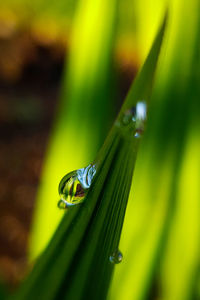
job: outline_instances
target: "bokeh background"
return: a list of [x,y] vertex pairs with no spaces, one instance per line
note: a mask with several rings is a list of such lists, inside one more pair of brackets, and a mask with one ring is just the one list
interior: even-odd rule
[[52,39],[47,37],[46,41],[38,37],[32,32],[28,21],[21,23],[22,21],[13,8],[8,6],[5,11],[5,16],[2,9],[0,20],[0,116],[0,179],[0,268],[6,281],[11,285],[15,285],[22,275],[26,267],[27,240],[30,229],[31,219],[42,166],[48,139],[50,133],[55,112],[56,103],[57,104],[67,45],[66,36],[56,36]]

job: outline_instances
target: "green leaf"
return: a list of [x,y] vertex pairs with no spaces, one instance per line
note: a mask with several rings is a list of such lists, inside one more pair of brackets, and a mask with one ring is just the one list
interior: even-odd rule
[[5,284],[2,280],[0,283],[0,299],[2,300],[7,299],[8,293],[8,291],[6,289]]
[[141,148],[133,180],[133,184],[124,224],[120,246],[124,253],[126,258],[120,268],[116,268],[110,292],[110,299],[132,299],[136,300],[143,299],[157,299],[173,300],[198,299],[197,295],[200,257],[199,253],[200,239],[200,207],[199,203],[200,195],[199,183],[200,179],[200,158],[199,154],[200,144],[199,135],[200,121],[199,117],[200,113],[200,50],[200,2],[195,0],[184,4],[181,0],[170,1],[168,27],[163,45],[149,111],[148,125]]
[[[116,0],[109,1],[105,0],[99,0],[95,1],[91,0],[84,1],[80,0],[75,17],[72,34],[68,62],[63,82],[62,95],[53,130],[49,143],[48,150],[46,156],[34,214],[32,232],[30,239],[30,256],[33,260],[44,249],[60,221],[64,213],[55,209],[55,207],[58,197],[57,188],[60,180],[65,173],[77,168],[84,167],[94,158],[104,140],[109,128],[109,124],[113,118],[110,107],[112,103],[111,90],[111,55],[115,30],[116,8]],[[95,21],[98,20],[98,29]]]
[[97,168],[97,172],[84,202],[69,209],[63,218],[55,234],[47,248],[38,260],[29,276],[22,285],[17,294],[12,296],[12,299],[82,299],[105,299],[107,293],[114,268],[114,264],[110,262],[109,257],[116,251],[117,251],[133,173],[138,147],[140,142],[140,138],[135,138],[134,133],[134,126],[127,126],[123,125],[123,117],[127,110],[135,106],[141,100],[148,101],[151,92],[155,71],[163,36],[165,25],[165,21],[153,45],[150,53],[141,71],[132,86],[126,100],[112,129],[97,157],[95,161]]

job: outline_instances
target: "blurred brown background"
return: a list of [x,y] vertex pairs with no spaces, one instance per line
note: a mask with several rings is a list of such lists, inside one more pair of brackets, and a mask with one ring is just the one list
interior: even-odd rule
[[20,28],[12,27],[12,24],[4,24],[0,21],[0,171],[0,268],[4,278],[11,286],[15,285],[21,277],[26,267],[26,248],[32,213],[43,159],[56,104],[58,98],[62,72],[66,50],[66,43],[60,40],[46,41],[35,36],[26,28]]

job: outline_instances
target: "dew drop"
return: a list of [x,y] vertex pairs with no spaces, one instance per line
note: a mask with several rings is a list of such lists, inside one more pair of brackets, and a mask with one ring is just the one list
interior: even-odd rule
[[143,120],[143,122],[146,118],[146,102],[144,101],[139,101],[136,105],[136,116],[137,120]]
[[123,259],[123,254],[118,250],[114,252],[113,253],[109,258],[110,262],[114,264],[119,264]]
[[143,135],[144,129],[146,118],[146,103],[143,101],[139,101],[136,106],[136,124],[134,137],[136,138],[140,138]]
[[67,203],[62,199],[60,199],[57,204],[58,208],[62,209],[66,209],[67,207]]
[[134,107],[131,108],[126,110],[123,115],[122,120],[123,125],[127,126],[128,125],[132,123],[136,122],[136,108]]
[[134,137],[136,138],[140,138],[141,137],[140,133],[136,131]]
[[96,172],[96,168],[95,165],[91,164],[85,168],[82,168],[75,171],[70,172],[61,179],[58,190],[59,190],[60,199],[58,202],[58,207],[61,209],[65,209],[69,207],[80,203],[83,202],[86,195],[86,193],[90,186],[92,182],[92,180]]
[[146,102],[144,101],[138,101],[136,105],[136,106],[126,110],[123,115],[121,120],[121,124],[126,127],[129,131],[130,133],[130,129],[133,133],[135,138],[139,138],[142,136],[144,129],[146,118]]

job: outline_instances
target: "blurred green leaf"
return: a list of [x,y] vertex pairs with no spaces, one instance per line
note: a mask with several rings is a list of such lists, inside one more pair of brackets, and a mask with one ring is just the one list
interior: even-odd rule
[[3,283],[4,282],[0,282],[0,299],[2,300],[7,298],[7,292],[5,287]]
[[93,160],[108,131],[109,124],[113,118],[113,114],[111,110],[112,100],[111,92],[112,88],[111,63],[111,56],[115,29],[116,9],[117,1],[113,0],[109,2],[97,0],[80,0],[74,22],[71,46],[62,89],[61,101],[49,145],[42,177],[34,216],[32,234],[30,242],[30,255],[31,259],[35,258],[44,248],[48,242],[60,220],[64,213],[56,209],[58,197],[58,184],[62,177],[68,172],[81,167],[84,167]]
[[112,129],[98,155],[96,159],[97,169],[97,173],[87,195],[85,200],[82,204],[75,206],[68,210],[58,228],[48,247],[37,261],[33,270],[23,284],[17,294],[12,296],[13,299],[105,299],[108,289],[114,267],[109,258],[118,248],[119,241],[135,163],[138,147],[140,142],[140,138],[135,138],[134,133],[134,128],[123,125],[122,120],[127,110],[133,107],[141,100],[148,101],[150,95],[161,44],[165,26],[165,22],[157,37],[150,53],[142,69],[131,88],[127,98]]
[[135,13],[136,31],[135,35],[137,46],[139,50],[140,61],[144,61],[146,59],[157,31],[162,21],[168,6],[169,0],[142,0],[140,1],[135,1],[134,7]]
[[200,246],[200,190],[199,186],[200,178],[200,158],[199,154],[200,144],[199,134],[200,122],[200,72],[200,2],[195,0],[185,3],[178,0],[169,2],[169,24],[162,50],[152,98],[151,98],[147,128],[138,159],[124,225],[120,247],[124,253],[125,258],[123,264],[116,268],[110,292],[110,299],[158,299],[173,300],[198,299],[197,293],[198,285],[200,256],[199,252]]

